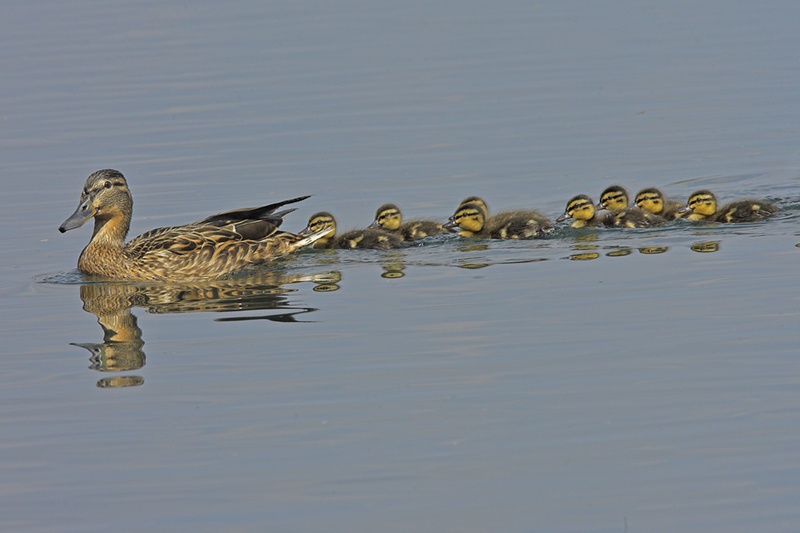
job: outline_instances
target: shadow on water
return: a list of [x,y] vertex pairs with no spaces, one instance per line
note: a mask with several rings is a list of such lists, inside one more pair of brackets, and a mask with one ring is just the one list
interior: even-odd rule
[[[187,284],[159,284],[149,285],[93,282],[80,284],[80,295],[84,310],[96,316],[103,333],[102,343],[70,343],[90,351],[90,369],[102,372],[127,372],[141,369],[145,364],[144,340],[132,308],[144,308],[147,313],[160,314],[211,312],[219,313],[249,311],[280,311],[276,313],[242,316],[221,317],[214,320],[221,322],[253,320],[265,320],[282,323],[305,322],[301,317],[318,310],[312,307],[294,307],[288,295],[297,291],[286,287],[291,284],[305,282],[315,283],[314,291],[325,292],[337,289],[341,276],[339,272],[331,271],[312,275],[272,274],[255,275],[222,281]],[[101,388],[128,387],[141,385],[145,382],[142,376],[126,375],[101,378],[96,385]],[[57,281],[54,277],[43,281]]]

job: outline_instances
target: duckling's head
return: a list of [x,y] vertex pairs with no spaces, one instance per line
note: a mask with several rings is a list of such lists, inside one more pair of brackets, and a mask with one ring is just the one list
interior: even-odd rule
[[577,221],[587,221],[593,218],[595,214],[595,206],[593,201],[589,196],[581,194],[574,197],[567,202],[565,213],[556,219],[556,222],[561,222],[569,218],[571,218]]
[[394,204],[385,204],[377,209],[374,222],[368,228],[380,228],[389,231],[395,231],[400,227],[402,220],[402,215],[400,209]]
[[121,232],[123,238],[127,233],[132,213],[133,201],[125,178],[119,171],[111,169],[105,169],[93,173],[87,178],[81,194],[78,209],[58,228],[61,233],[80,227],[93,217],[95,218],[94,235],[109,222],[113,220],[116,231]]
[[481,198],[477,196],[471,196],[462,200],[459,205],[459,208],[467,204],[476,204],[481,207],[482,207],[484,211],[488,214],[488,206],[485,201]]
[[322,211],[314,214],[309,218],[308,225],[297,234],[300,235],[305,235],[320,232],[327,228],[329,229],[328,233],[314,243],[326,244],[328,240],[334,236],[336,231],[336,221],[332,214]]
[[478,233],[483,229],[486,221],[487,215],[486,211],[482,204],[476,203],[467,203],[459,206],[454,214],[443,226],[447,229],[460,228],[459,235],[466,237],[472,236],[473,234]]
[[627,209],[629,202],[628,193],[624,187],[617,185],[611,185],[602,192],[599,203],[597,205],[597,209],[605,209],[612,212]]
[[708,190],[699,190],[692,194],[689,198],[685,207],[680,211],[686,218],[693,219],[692,215],[700,215],[700,217],[707,217],[712,216],[716,213],[717,205],[717,200],[715,194]]
[[658,188],[647,188],[640,191],[635,198],[635,202],[638,207],[651,213],[660,215],[663,211],[665,206],[664,195]]

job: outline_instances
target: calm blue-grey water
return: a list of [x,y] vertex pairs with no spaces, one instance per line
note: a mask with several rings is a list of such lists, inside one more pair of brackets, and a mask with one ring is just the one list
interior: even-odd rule
[[[800,244],[800,39],[797,2],[417,2],[394,5],[306,0],[291,2],[46,2],[6,5],[1,18],[0,245],[0,530],[15,531],[795,531],[800,520],[800,291],[797,282]],[[283,225],[296,232],[314,211],[331,210],[344,228],[366,226],[381,203],[397,202],[407,217],[447,218],[465,195],[482,194],[493,209],[533,207],[555,218],[575,193],[598,194],[616,182],[633,192],[652,185],[681,200],[697,189],[712,188],[723,201],[743,197],[773,198],[785,209],[766,223],[700,227],[681,223],[650,230],[577,231],[561,228],[548,240],[512,242],[436,238],[396,251],[309,251],[224,282],[175,286],[88,283],[74,271],[78,255],[91,236],[88,226],[61,236],[56,228],[75,208],[86,175],[109,166],[125,173],[135,200],[132,237],[154,227],[187,222],[215,212],[313,193]]]

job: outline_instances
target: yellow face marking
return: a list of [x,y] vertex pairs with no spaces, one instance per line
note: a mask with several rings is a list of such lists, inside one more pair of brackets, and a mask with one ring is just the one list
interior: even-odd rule
[[474,204],[466,204],[453,215],[453,220],[461,229],[471,233],[475,233],[479,232],[483,229],[485,222],[485,213],[481,208]]
[[400,227],[402,219],[399,209],[393,207],[389,208],[385,208],[377,213],[376,217],[376,221],[382,229],[393,231]]
[[[716,199],[713,194],[707,193],[697,193],[690,197],[688,202],[688,206],[692,213],[698,215],[705,217],[714,215],[716,211]],[[692,219],[690,214],[690,220]]]
[[569,217],[579,220],[590,220],[594,215],[595,211],[593,202],[587,198],[581,198],[571,202],[568,205],[566,211]]
[[600,204],[605,210],[614,211],[625,209],[628,207],[628,197],[625,191],[618,189],[614,189],[606,192],[601,196]]

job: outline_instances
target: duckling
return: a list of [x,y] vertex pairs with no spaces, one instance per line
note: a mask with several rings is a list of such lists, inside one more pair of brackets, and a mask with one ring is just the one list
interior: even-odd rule
[[429,220],[413,220],[401,225],[402,219],[402,215],[400,209],[394,204],[384,204],[377,210],[374,222],[367,228],[374,229],[380,229],[400,236],[403,241],[410,241],[420,239],[432,235],[448,232],[440,223]]
[[574,228],[578,228],[602,226],[612,226],[613,224],[610,219],[610,214],[599,216],[596,214],[594,201],[588,196],[581,194],[573,197],[568,202],[564,213],[556,219],[556,222],[561,222],[572,217],[573,221],[570,225]]
[[666,199],[661,191],[656,188],[646,188],[638,192],[635,198],[635,204],[641,209],[662,217],[668,221],[679,217],[678,210],[684,205],[677,201]]
[[459,206],[454,214],[444,226],[447,229],[459,228],[458,234],[463,237],[469,237],[503,239],[518,239],[543,238],[552,228],[552,223],[543,215],[534,211],[508,211],[489,217],[483,204],[475,202],[468,202]]
[[605,219],[608,223],[607,225],[618,227],[639,228],[658,226],[665,223],[666,219],[650,212],[642,210],[638,207],[628,207],[629,200],[627,190],[618,185],[612,185],[604,190],[601,196],[600,201],[597,205],[598,210],[606,209],[610,212],[611,216]]
[[613,185],[606,188],[601,194],[600,200],[596,206],[599,211],[605,209],[611,212],[628,209],[629,205],[629,197],[626,189],[618,185]]
[[93,234],[89,243],[80,254],[77,267],[82,272],[115,280],[171,282],[215,279],[247,266],[282,257],[321,238],[322,234],[316,233],[300,236],[279,230],[283,217],[295,209],[276,211],[280,207],[309,198],[304,196],[255,208],[241,209],[220,213],[186,225],[160,228],[149,231],[125,243],[132,216],[133,202],[127,182],[121,172],[111,169],[104,169],[91,174],[84,184],[78,208],[58,229],[62,233],[80,227],[91,218],[95,219]]
[[713,192],[706,190],[698,190],[689,197],[687,204],[681,211],[681,217],[693,221],[701,221],[729,223],[758,221],[773,215],[780,209],[770,202],[764,200],[748,199],[735,201],[725,205],[717,210],[717,199]]
[[325,211],[316,213],[309,218],[308,225],[297,235],[317,234],[321,232],[322,236],[314,244],[314,248],[345,249],[389,249],[396,248],[402,245],[402,239],[397,235],[378,229],[367,228],[362,230],[352,230],[338,236],[336,234],[336,220],[330,213]]

